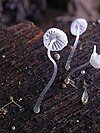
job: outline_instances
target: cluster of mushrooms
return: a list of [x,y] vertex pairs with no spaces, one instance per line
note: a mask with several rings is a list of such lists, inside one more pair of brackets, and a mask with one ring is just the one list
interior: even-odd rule
[[[57,68],[58,70],[57,64],[53,58],[51,56],[50,52],[53,51],[58,51],[62,50],[66,45],[67,47],[68,42],[68,38],[66,34],[66,32],[65,34],[62,30],[55,28],[51,28],[49,29],[45,32],[45,33],[43,37],[43,41],[44,45],[47,49],[47,53],[48,57],[53,64],[54,68],[53,74],[47,85],[45,87],[41,93],[33,109],[33,110],[35,113],[39,113],[40,112],[40,108],[42,100],[43,100],[45,95],[51,86],[55,79],[57,72]],[[73,55],[78,44],[80,35],[82,35],[86,30],[88,25],[86,20],[82,18],[77,18],[79,19],[76,19],[72,22],[70,27],[70,31],[72,35],[76,36],[76,38],[72,48],[65,65],[65,69],[68,71],[70,69],[70,65]],[[100,54],[99,56],[96,52],[96,45],[94,45],[93,52],[91,56],[89,61],[82,65],[76,68],[75,69],[75,70],[69,73],[66,79],[67,84],[70,80],[70,77],[73,72],[84,67],[89,64],[93,66],[93,67],[97,69],[100,68]],[[84,81],[84,87],[85,89],[82,96],[82,101],[84,105],[88,100],[88,94],[86,88],[86,84]],[[60,58],[60,55],[58,55],[58,58]]]

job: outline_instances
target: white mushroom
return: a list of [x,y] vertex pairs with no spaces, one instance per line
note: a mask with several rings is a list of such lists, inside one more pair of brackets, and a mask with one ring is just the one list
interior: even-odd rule
[[79,40],[79,36],[81,35],[86,31],[87,27],[87,21],[85,19],[79,18],[77,19],[75,19],[72,23],[70,29],[72,35],[76,36],[76,39],[73,46],[69,56],[66,63],[65,68],[67,70],[71,69],[70,68],[70,63],[76,48]]
[[88,87],[88,86],[85,80],[84,81],[84,86],[83,84],[84,91],[82,95],[81,100],[84,105],[87,104],[89,98],[87,89]]
[[94,45],[94,46],[93,52],[90,58],[90,63],[93,67],[98,69],[99,67],[100,69],[100,54],[99,56],[96,52],[96,45]]
[[88,95],[87,88],[83,90],[85,91],[83,92],[81,100],[84,105],[88,102],[89,96]]
[[48,50],[47,52],[48,58],[52,61],[54,68],[53,74],[50,80],[46,86],[43,90],[38,99],[35,105],[33,110],[34,110],[35,113],[39,113],[40,111],[40,106],[43,99],[46,93],[47,92],[54,81],[57,73],[57,65],[55,61],[51,56],[50,51],[58,51],[62,50],[65,46],[67,46],[68,41],[67,37],[65,33],[59,29],[55,28],[50,28],[52,29],[47,30],[45,33],[43,37],[43,41],[44,45]]
[[60,54],[56,53],[54,56],[54,57],[56,60],[60,60]]

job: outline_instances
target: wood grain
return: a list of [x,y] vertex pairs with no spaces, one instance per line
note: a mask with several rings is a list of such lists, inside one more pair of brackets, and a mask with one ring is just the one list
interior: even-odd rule
[[[44,87],[45,87],[51,76],[53,71],[53,65],[49,60],[46,53],[47,49],[43,46],[42,39],[43,31],[32,23],[30,22],[24,22],[19,24],[12,27],[6,28],[0,28],[1,31],[5,31],[0,35],[0,107],[4,106],[5,104],[9,102],[9,97],[13,96],[14,100],[24,109],[20,111],[20,110],[16,105],[12,104],[6,108],[8,112],[4,116],[0,111],[0,133],[62,133],[100,133],[99,113],[100,115],[100,69],[96,70],[90,65],[85,67],[84,69],[86,72],[85,76],[81,76],[81,70],[77,71],[71,78],[76,82],[77,89],[68,84],[66,89],[64,89],[62,87],[63,80],[65,79],[69,72],[66,72],[64,67],[65,63],[70,51],[70,47],[73,43],[75,39],[69,32],[70,22],[56,22],[51,25],[57,27],[65,31],[68,35],[69,43],[67,47],[60,51],[61,59],[57,63],[59,68],[57,76],[53,84],[50,89],[47,93],[41,107],[41,111],[38,115],[33,112],[33,108],[36,102],[36,101]],[[93,24],[89,22],[87,31],[80,37],[80,41],[77,49],[74,55],[73,60],[71,64],[71,70],[76,67],[81,65],[89,60],[91,54],[93,49],[93,45],[96,44],[97,46],[97,51],[100,55],[100,25],[98,24],[93,25]],[[84,106],[81,102],[81,97],[84,89],[83,86],[83,82],[84,78],[88,84],[89,102]],[[10,128],[13,126],[17,127],[14,131]],[[82,50],[79,49],[82,44]],[[53,52],[52,55],[54,57],[55,52]],[[22,100],[19,99],[22,98]]]

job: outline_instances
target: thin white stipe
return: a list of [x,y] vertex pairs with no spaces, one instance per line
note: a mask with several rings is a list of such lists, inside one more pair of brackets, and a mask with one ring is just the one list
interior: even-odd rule
[[50,80],[46,86],[43,90],[38,99],[35,105],[33,110],[34,110],[35,113],[39,113],[40,111],[40,107],[42,100],[43,100],[46,93],[47,92],[54,81],[57,73],[57,64],[56,63],[51,56],[50,51],[52,45],[52,43],[56,40],[52,40],[50,46],[49,45],[50,48],[49,48],[47,53],[49,58],[52,62],[54,66],[54,71],[52,76]]
[[69,56],[68,57],[68,58],[66,62],[65,69],[68,71],[70,68],[70,64],[74,53],[76,48],[79,41],[79,36],[83,34],[85,32],[87,28],[87,21],[85,19],[79,18],[77,19],[75,19],[72,23],[70,29],[72,35],[76,36],[76,38],[74,44],[72,48]]
[[70,68],[70,64],[74,53],[77,46],[79,39],[80,34],[79,36],[80,28],[80,27],[81,26],[77,25],[78,29],[77,31],[77,35],[76,39],[72,48],[69,56],[68,57],[65,67],[66,70],[69,70]]

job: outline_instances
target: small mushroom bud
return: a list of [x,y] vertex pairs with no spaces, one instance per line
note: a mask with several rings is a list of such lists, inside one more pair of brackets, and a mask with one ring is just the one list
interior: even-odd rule
[[60,54],[56,53],[54,56],[54,57],[56,60],[60,60]]
[[82,96],[81,100],[84,105],[88,102],[88,97],[89,99],[87,89],[85,89],[82,95]]
[[100,69],[100,54],[99,56],[96,52],[96,45],[94,45],[94,46],[93,52],[90,58],[90,63],[93,67],[98,69],[99,67]]
[[72,59],[74,53],[76,48],[79,41],[79,36],[81,35],[86,31],[87,27],[87,21],[85,19],[79,18],[77,19],[75,19],[72,23],[70,29],[72,35],[76,36],[76,39],[73,46],[69,56],[66,63],[65,68],[67,70],[71,69],[70,68],[71,59]]
[[82,95],[82,96],[81,100],[84,105],[87,104],[89,98],[87,88],[88,86],[85,80],[84,81],[84,86],[83,84],[84,91]]

